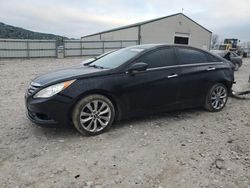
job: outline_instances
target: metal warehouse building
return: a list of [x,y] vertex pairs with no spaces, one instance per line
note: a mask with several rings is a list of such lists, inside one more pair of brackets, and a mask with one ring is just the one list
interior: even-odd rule
[[205,49],[210,49],[210,44],[212,32],[207,29],[196,22],[182,13],[179,13],[168,16],[163,17],[122,27],[121,27],[82,37],[82,41],[110,41],[108,42],[117,41],[122,41],[126,42],[131,41],[136,41],[137,44],[162,43],[179,44],[185,44]]

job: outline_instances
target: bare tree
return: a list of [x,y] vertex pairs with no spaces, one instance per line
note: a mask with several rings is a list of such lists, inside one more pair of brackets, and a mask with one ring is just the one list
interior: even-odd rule
[[212,50],[214,48],[217,43],[218,45],[219,40],[219,36],[217,34],[213,34],[211,40],[211,44]]

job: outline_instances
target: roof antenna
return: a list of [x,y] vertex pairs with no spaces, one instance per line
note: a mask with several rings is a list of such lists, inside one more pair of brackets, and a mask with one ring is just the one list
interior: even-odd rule
[[182,8],[182,15],[184,11],[184,8]]

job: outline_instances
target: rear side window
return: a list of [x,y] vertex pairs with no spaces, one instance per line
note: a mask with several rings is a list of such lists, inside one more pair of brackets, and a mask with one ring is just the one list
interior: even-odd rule
[[207,52],[207,56],[208,62],[221,62],[221,60],[213,55],[212,55],[208,53]]
[[148,68],[154,68],[167,66],[176,65],[176,62],[174,53],[174,49],[171,47],[167,48],[162,48],[152,52],[150,52],[144,55],[137,60],[137,62],[143,62],[148,64]]
[[206,54],[201,51],[193,49],[187,48],[182,48],[178,47],[177,50],[177,54],[181,65],[182,64],[190,64],[199,63],[203,63],[207,62],[207,58]]

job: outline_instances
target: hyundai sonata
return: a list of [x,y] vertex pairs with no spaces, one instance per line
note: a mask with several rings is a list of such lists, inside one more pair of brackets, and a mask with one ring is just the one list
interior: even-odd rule
[[215,112],[221,110],[226,104],[234,79],[233,66],[226,60],[203,50],[189,46],[156,44],[141,45],[124,48],[107,54],[88,63],[57,71],[42,75],[32,80],[25,96],[27,111],[27,115],[31,121],[39,125],[70,124],[72,123],[79,132],[86,135],[94,135],[99,134],[109,129],[115,120],[119,120],[140,115],[166,111],[171,110],[202,106],[209,111]]

